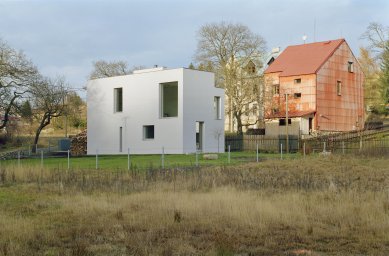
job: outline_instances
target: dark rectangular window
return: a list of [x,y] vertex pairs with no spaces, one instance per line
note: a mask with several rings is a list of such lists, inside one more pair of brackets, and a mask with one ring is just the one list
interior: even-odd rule
[[143,126],[143,138],[146,139],[154,139],[154,125],[147,125]]
[[[279,126],[286,126],[286,119],[284,118],[280,119],[279,120]],[[291,119],[289,117],[288,119],[288,125],[292,124],[291,123]]]
[[294,97],[295,99],[300,98],[301,98],[301,93],[294,93]]
[[123,88],[115,88],[114,91],[114,112],[122,112],[123,110]]
[[296,84],[300,84],[301,82],[301,78],[297,78],[299,79],[294,79],[294,83]]

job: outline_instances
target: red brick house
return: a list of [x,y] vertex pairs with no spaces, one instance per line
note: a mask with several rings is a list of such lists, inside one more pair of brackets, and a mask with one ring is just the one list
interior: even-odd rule
[[337,132],[363,129],[364,118],[363,85],[364,77],[359,64],[347,43],[344,39],[290,46],[283,51],[265,71],[266,90],[273,92],[265,107],[265,114],[268,128],[265,133],[284,134],[286,111],[286,94],[288,98],[288,115],[290,127],[290,134],[303,135],[313,132]]

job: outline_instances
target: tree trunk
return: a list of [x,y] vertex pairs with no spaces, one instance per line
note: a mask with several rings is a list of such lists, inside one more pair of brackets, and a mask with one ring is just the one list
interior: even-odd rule
[[240,112],[235,112],[234,115],[236,119],[237,123],[237,133],[239,134],[243,134],[243,130],[242,117],[242,113]]
[[4,113],[4,119],[0,121],[2,122],[0,126],[0,130],[4,128],[7,124],[9,120],[9,114],[11,110],[11,108],[14,104],[15,100],[21,96],[18,95],[14,95],[14,96],[10,102],[10,103]]
[[33,148],[32,149],[32,153],[36,153],[37,149],[37,146],[40,134],[44,127],[45,127],[50,124],[50,115],[46,113],[45,113],[42,119],[38,128],[37,128],[34,140]]

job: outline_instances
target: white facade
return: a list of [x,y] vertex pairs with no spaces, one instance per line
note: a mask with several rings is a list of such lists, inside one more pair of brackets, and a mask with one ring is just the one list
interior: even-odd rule
[[87,148],[88,155],[101,154],[127,154],[129,147],[131,154],[160,154],[163,147],[165,154],[175,154],[194,153],[197,148],[203,152],[224,152],[224,90],[215,87],[214,77],[213,73],[181,68],[171,69],[157,68],[137,71],[130,75],[90,80],[87,85],[87,131],[88,135]]

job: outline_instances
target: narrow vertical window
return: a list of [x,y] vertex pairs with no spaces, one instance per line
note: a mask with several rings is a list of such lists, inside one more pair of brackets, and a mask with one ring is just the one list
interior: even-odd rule
[[273,86],[273,94],[278,95],[280,91],[280,85],[278,84],[274,85]]
[[348,72],[353,73],[354,71],[354,67],[353,62],[349,61],[348,64]]
[[220,120],[221,118],[221,101],[220,96],[215,96],[214,99],[214,107],[215,115],[215,119]]
[[253,110],[253,115],[256,116],[257,114],[258,109],[258,105],[259,104],[255,103],[253,105],[252,112]]
[[114,91],[114,112],[122,112],[123,110],[123,88],[115,88]]
[[341,81],[337,81],[336,87],[336,91],[338,96],[341,96],[342,90],[342,85]]

